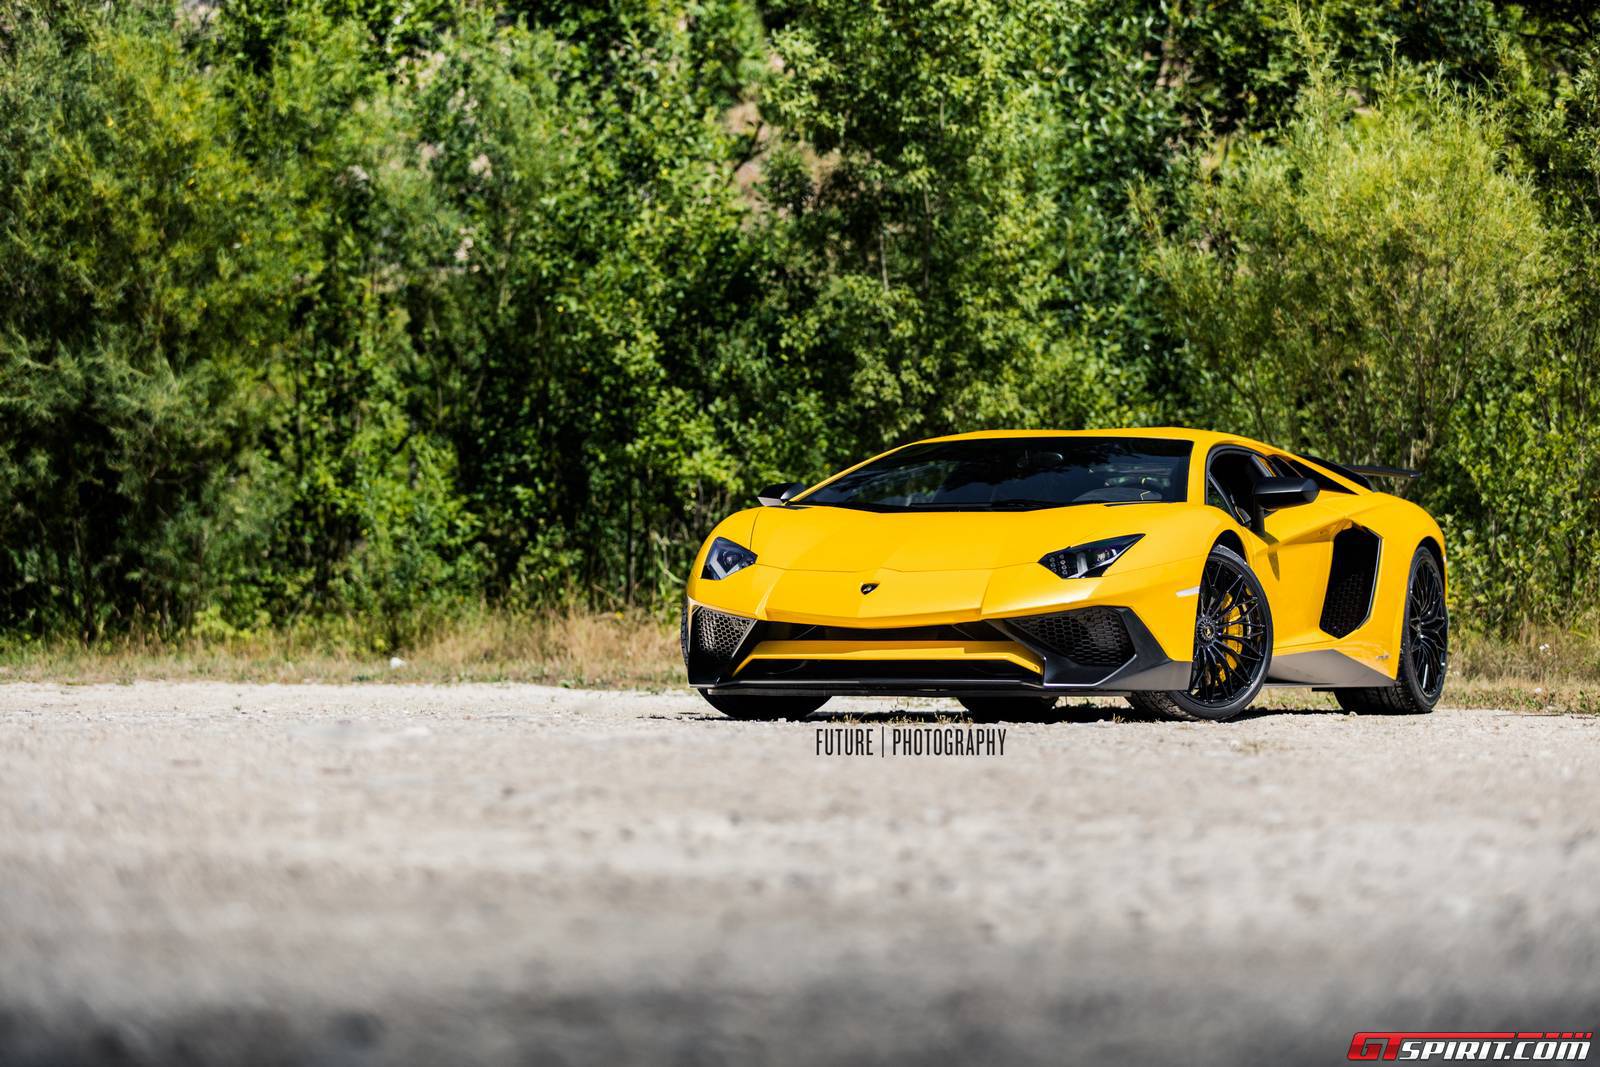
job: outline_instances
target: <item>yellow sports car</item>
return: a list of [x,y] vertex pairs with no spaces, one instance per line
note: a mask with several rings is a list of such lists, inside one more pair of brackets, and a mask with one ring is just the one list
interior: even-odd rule
[[1415,474],[1386,468],[1350,468],[1223,433],[1163,428],[1101,431],[994,431],[935,438],[894,449],[810,487],[778,484],[760,493],[760,506],[729,516],[712,531],[693,564],[680,633],[688,680],[714,707],[733,718],[800,718],[842,694],[955,697],[977,720],[1040,719],[1062,694],[1121,694],[1140,712],[1180,719],[1225,720],[1244,711],[1265,684],[1331,689],[1344,709],[1366,712],[1427,712],[1441,696],[1447,666],[1446,556],[1440,528],[1422,508],[1372,488],[1370,476]]

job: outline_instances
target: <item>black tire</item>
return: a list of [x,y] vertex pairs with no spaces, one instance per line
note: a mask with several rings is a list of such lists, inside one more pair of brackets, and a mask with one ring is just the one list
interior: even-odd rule
[[1196,602],[1196,636],[1190,687],[1185,691],[1130,693],[1128,701],[1144,717],[1191,721],[1225,721],[1243,712],[1258,694],[1270,666],[1273,637],[1271,614],[1263,587],[1245,560],[1226,546],[1216,545],[1206,560]]
[[1335,696],[1343,710],[1362,714],[1425,714],[1432,711],[1442,694],[1447,673],[1449,624],[1442,574],[1438,562],[1428,549],[1419,546],[1412,560],[1409,576],[1396,686],[1335,689]]
[[823,706],[829,698],[825,696],[761,696],[712,694],[701,690],[701,695],[714,708],[731,719],[752,720],[802,719]]
[[1054,716],[1050,714],[1058,699],[1054,696],[1042,697],[1024,696],[968,697],[958,698],[974,723],[1017,722],[1021,723],[1053,721]]

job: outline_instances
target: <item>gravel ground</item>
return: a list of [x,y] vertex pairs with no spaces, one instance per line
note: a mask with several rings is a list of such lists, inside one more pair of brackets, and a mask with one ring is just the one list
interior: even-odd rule
[[[604,693],[521,686],[259,686],[143,683],[130,686],[0,685],[0,1061],[7,1063],[939,1063],[1340,1063],[1356,1029],[1584,1029],[1600,1024],[1600,719],[1452,710],[1414,719],[1276,712],[1221,726],[1090,721],[1005,727],[1003,756],[818,756],[818,723],[734,723],[708,712],[691,693]],[[941,705],[862,701],[829,706],[863,715],[876,747],[892,736],[891,707],[923,712]]]

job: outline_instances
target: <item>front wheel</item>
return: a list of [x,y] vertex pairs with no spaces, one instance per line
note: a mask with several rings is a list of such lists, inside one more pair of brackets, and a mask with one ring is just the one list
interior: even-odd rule
[[749,720],[802,719],[823,706],[827,701],[827,696],[760,696],[712,694],[701,690],[701,695],[713,708],[732,719]]
[[1249,706],[1264,683],[1273,648],[1273,632],[1269,606],[1261,583],[1242,556],[1218,544],[1207,558],[1198,590],[1194,647],[1190,685],[1185,691],[1132,693],[1128,698],[1133,708],[1147,716],[1189,721],[1222,721],[1235,717]]
[[1396,684],[1388,687],[1335,689],[1335,696],[1343,710],[1365,714],[1424,714],[1432,711],[1442,694],[1447,669],[1449,623],[1442,575],[1438,562],[1429,550],[1418,547],[1411,565]]

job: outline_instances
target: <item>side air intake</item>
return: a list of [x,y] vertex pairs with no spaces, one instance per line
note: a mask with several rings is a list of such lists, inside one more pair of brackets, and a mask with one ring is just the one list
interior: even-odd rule
[[1358,526],[1343,531],[1334,537],[1330,571],[1320,623],[1321,629],[1334,637],[1346,637],[1366,622],[1371,612],[1381,544],[1381,539],[1369,530]]

